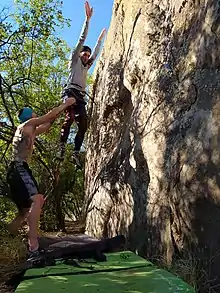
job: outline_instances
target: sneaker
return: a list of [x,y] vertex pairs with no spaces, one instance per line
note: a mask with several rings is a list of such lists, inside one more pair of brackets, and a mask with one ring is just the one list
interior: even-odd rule
[[48,265],[54,265],[54,262],[48,261],[47,261],[46,257],[43,256],[43,251],[38,249],[38,250],[32,252],[31,250],[30,252],[29,250],[27,259],[25,263],[25,269],[38,268],[42,268]]
[[31,251],[29,249],[28,253],[28,257],[27,260],[31,260],[35,258],[39,257],[40,253],[40,251],[39,250]]
[[73,161],[74,161],[79,168],[82,168],[81,161],[80,163],[80,158],[79,151],[74,151],[74,152],[72,156]]

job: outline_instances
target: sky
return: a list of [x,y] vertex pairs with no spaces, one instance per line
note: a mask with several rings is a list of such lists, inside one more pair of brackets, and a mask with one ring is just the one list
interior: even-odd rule
[[[72,48],[74,47],[77,41],[80,34],[85,17],[85,13],[84,6],[85,0],[63,0],[63,13],[64,17],[71,19],[71,27],[67,27],[61,31],[61,37],[66,41],[68,45]],[[89,3],[93,8],[93,15],[90,22],[89,32],[85,44],[87,44],[93,48],[99,35],[103,28],[105,28],[108,30],[110,24],[112,11],[113,1],[115,0],[90,0]],[[1,0],[0,6],[8,6],[13,5],[13,0]],[[90,72],[93,71],[95,64],[91,67]]]

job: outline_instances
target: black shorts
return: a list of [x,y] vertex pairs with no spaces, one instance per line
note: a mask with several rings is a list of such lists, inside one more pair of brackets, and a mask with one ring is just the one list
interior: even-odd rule
[[9,196],[11,199],[16,205],[19,211],[23,209],[24,208],[30,208],[32,203],[32,201],[31,197],[39,193],[39,189],[36,181],[32,174],[31,170],[26,162],[12,162],[9,167],[7,174],[7,181],[9,185],[10,189],[10,193]]

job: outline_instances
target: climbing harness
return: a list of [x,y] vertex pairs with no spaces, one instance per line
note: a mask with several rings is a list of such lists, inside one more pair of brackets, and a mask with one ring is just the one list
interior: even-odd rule
[[[79,91],[77,92],[82,96],[88,96],[91,101],[95,104],[96,104],[96,103],[93,97],[91,97],[91,95],[86,91],[81,90],[78,85],[74,83],[70,83],[70,84],[67,88],[67,84],[64,84],[63,89],[64,89],[61,95],[61,99],[62,98],[66,95],[66,93],[69,89],[71,92],[71,88],[73,90]],[[86,103],[82,97],[82,99],[77,96],[76,95],[73,91],[73,94],[77,101],[78,101],[82,103]]]

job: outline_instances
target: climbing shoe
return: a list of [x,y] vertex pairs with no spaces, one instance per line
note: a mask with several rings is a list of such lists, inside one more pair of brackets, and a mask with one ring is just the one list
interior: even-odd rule
[[64,160],[65,150],[65,145],[61,144],[59,154],[58,152],[57,158],[58,160],[63,161]]
[[74,164],[75,163],[77,167],[81,169],[82,167],[80,160],[80,155],[78,151],[74,151],[72,156],[72,160]]

